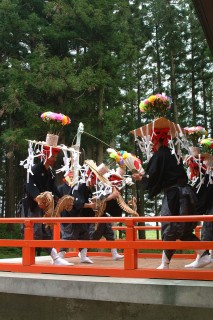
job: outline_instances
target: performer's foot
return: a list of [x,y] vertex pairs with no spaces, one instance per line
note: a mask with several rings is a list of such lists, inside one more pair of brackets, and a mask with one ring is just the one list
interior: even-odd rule
[[81,250],[78,254],[79,258],[80,258],[80,262],[83,263],[93,264],[93,261],[88,257],[87,257],[86,253],[87,255],[87,248],[86,250],[85,248]]
[[66,252],[67,251],[61,251],[57,254],[59,254],[60,258],[64,259]]
[[162,262],[160,266],[156,268],[159,269],[169,269],[169,263],[163,262]]
[[122,255],[118,254],[117,249],[111,249],[112,257],[112,259],[116,261],[119,260],[123,259],[124,257],[124,255]]
[[163,250],[162,257],[162,261],[161,265],[156,269],[169,269],[169,264],[170,262],[166,255],[166,254]]
[[59,255],[54,247],[51,251],[52,264],[54,265],[58,265],[71,266],[75,264],[69,262],[61,257],[60,254]]
[[211,263],[213,263],[213,250],[210,250],[210,253]]
[[189,264],[185,265],[185,268],[201,268],[211,263],[211,259],[209,255],[200,256],[199,253],[196,259],[196,260]]
[[54,260],[53,261],[53,265],[58,265],[71,266],[75,264],[73,263],[71,263],[66,260],[59,257]]

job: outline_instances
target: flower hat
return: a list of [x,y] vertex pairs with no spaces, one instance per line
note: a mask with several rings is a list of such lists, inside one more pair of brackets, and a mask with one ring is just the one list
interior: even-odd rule
[[[173,122],[162,116],[149,123],[129,132],[135,136],[135,140],[140,148],[143,154],[145,154],[148,162],[152,155],[152,153],[156,151],[157,142],[161,139],[164,146],[169,146],[176,158],[178,163],[180,162],[181,156],[180,146],[183,145],[182,137],[184,137],[185,131],[180,125]],[[171,98],[164,95],[156,95],[150,97],[139,105],[141,112],[147,112],[151,110],[153,114],[158,116],[166,114],[166,110],[171,108]],[[173,139],[173,138],[176,138],[175,145]],[[159,111],[159,110],[164,112],[155,112],[156,110]],[[176,149],[178,150],[176,153]]]
[[50,157],[53,154],[58,154],[62,148],[62,146],[58,145],[58,141],[60,132],[64,126],[70,124],[71,122],[70,118],[63,114],[49,111],[41,114],[40,117],[47,126],[47,131],[46,140],[41,142],[36,143],[41,146],[40,151],[42,155]]
[[40,117],[47,125],[47,133],[45,141],[27,140],[29,145],[28,148],[28,156],[25,160],[20,162],[20,165],[24,166],[25,169],[27,169],[27,181],[29,181],[29,173],[31,173],[32,167],[34,164],[34,158],[42,158],[44,161],[48,156],[48,158],[53,155],[57,154],[62,150],[64,156],[63,157],[64,164],[61,168],[56,170],[56,173],[62,172],[69,172],[72,166],[71,159],[75,158],[78,151],[71,147],[68,147],[64,145],[58,145],[58,140],[59,136],[58,136],[62,128],[66,125],[70,124],[71,122],[70,118],[60,113],[56,113],[48,111],[41,114]]
[[45,123],[47,126],[46,144],[52,146],[56,147],[58,143],[59,135],[62,129],[65,125],[69,125],[71,122],[70,118],[63,114],[49,111],[41,114],[40,117]]

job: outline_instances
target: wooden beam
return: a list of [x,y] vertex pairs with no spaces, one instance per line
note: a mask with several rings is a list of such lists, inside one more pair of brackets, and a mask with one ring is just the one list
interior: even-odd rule
[[213,0],[192,0],[193,3],[197,14],[204,32],[206,39],[212,53],[213,55]]

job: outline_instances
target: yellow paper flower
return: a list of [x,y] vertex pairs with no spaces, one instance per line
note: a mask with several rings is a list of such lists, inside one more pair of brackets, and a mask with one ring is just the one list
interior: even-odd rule
[[155,95],[151,95],[148,99],[149,102],[151,103],[155,101],[156,100],[156,96]]

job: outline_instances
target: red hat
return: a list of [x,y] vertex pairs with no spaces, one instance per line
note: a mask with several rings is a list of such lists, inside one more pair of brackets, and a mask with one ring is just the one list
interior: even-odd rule
[[56,155],[60,152],[60,148],[50,146],[44,145],[43,147],[43,151],[42,153],[49,156],[52,155]]
[[119,182],[123,181],[123,178],[117,174],[116,173],[112,173],[114,174],[110,174],[108,177],[108,179],[110,182],[117,181],[115,182]]

